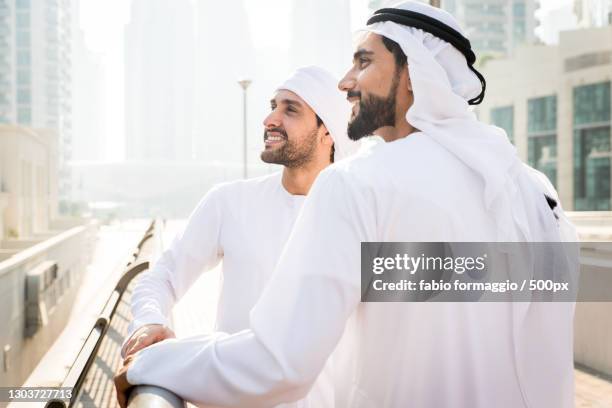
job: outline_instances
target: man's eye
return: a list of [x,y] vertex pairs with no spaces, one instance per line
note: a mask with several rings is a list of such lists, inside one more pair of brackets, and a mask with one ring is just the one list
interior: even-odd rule
[[293,113],[294,113],[297,111],[293,108],[289,107],[288,109],[287,107],[287,111]]
[[370,62],[367,58],[359,58],[359,64],[360,66],[364,66],[366,64]]

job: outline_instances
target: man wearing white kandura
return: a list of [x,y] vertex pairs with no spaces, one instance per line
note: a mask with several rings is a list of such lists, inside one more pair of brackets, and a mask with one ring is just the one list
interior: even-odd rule
[[[169,327],[167,317],[175,303],[202,273],[213,268],[222,260],[223,276],[216,326],[217,330],[226,333],[236,333],[249,327],[249,312],[266,285],[308,192],[318,173],[332,162],[349,154],[358,144],[348,139],[346,132],[346,119],[351,107],[337,87],[337,79],[321,68],[311,66],[299,69],[277,89],[271,101],[271,112],[264,121],[264,136],[265,150],[260,154],[263,162],[284,165],[283,171],[269,176],[223,184],[215,187],[203,198],[189,219],[185,231],[179,235],[150,271],[145,273],[136,285],[132,298],[132,321],[123,352],[125,358],[150,345],[175,336]],[[308,397],[292,407],[328,407],[333,400],[325,371]]]

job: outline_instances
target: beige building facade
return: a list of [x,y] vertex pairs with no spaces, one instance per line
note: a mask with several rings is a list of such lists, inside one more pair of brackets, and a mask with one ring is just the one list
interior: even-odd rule
[[0,124],[0,240],[33,238],[48,231],[51,219],[55,218],[57,210],[57,181],[58,177],[57,136],[56,132],[45,130],[33,130],[27,127]]

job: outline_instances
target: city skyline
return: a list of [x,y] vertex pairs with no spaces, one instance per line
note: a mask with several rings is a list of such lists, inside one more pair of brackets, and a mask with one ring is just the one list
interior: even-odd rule
[[[97,95],[92,95],[92,105],[98,106],[96,122],[100,123],[106,136],[99,147],[97,155],[83,154],[83,141],[72,141],[70,136],[62,136],[67,143],[75,146],[71,149],[78,154],[66,156],[66,161],[104,159],[121,160],[127,157],[125,132],[124,67],[125,59],[123,32],[130,20],[129,2],[121,2],[110,0],[104,7],[92,0],[72,1],[73,25],[72,29],[75,40],[75,49],[79,49],[79,36],[83,37],[81,43],[87,50],[100,69],[100,74],[89,78],[91,82],[104,76],[106,80]],[[280,32],[292,31],[291,15],[293,8],[290,3],[277,0],[269,0],[257,5],[251,0],[244,0],[244,5],[246,20],[254,50],[265,59],[268,52],[272,50],[277,53],[284,49],[289,51],[291,55],[301,56],[292,45],[291,35],[276,35]],[[274,72],[278,78],[287,73],[292,64],[280,63],[286,67],[270,67],[266,70],[260,61],[257,75],[263,75],[263,81],[255,80],[249,106],[253,105],[254,98],[263,98],[273,85],[268,71]],[[339,14],[350,14],[344,19],[352,32],[361,25],[369,13],[368,7],[375,8],[375,2],[362,0],[345,1],[348,11]],[[563,10],[567,17],[567,7],[575,9],[572,1],[563,0],[559,1],[542,0],[539,9],[545,20],[551,10],[554,18],[560,18],[554,11]],[[253,106],[249,126],[250,132],[257,132],[263,112],[258,106]],[[342,63],[340,58],[339,62],[330,62],[333,71],[340,72]],[[73,127],[85,122],[82,117],[76,117],[69,124]],[[0,101],[0,117],[6,114],[6,105]],[[12,84],[0,81],[0,91]],[[7,16],[0,16],[0,25],[6,24]],[[565,28],[578,22],[566,22],[560,25]],[[203,126],[198,124],[196,131],[201,133]],[[202,157],[195,146],[196,158]],[[198,3],[193,0],[187,0],[196,7]],[[16,56],[4,55],[4,58],[14,59]],[[556,30],[548,25],[547,32]],[[13,89],[13,98],[16,98],[17,90]],[[376,2],[387,5],[394,2]],[[236,90],[228,88],[228,92],[232,93]],[[554,34],[549,40],[555,41]],[[546,22],[541,22],[541,26],[546,26]],[[88,117],[93,112],[89,108]],[[99,136],[90,140],[100,140]],[[61,133],[68,135],[70,130]],[[603,3],[607,0],[595,0]],[[14,108],[13,116],[18,112]],[[200,58],[198,51],[195,58]],[[297,59],[290,56],[290,61]],[[199,19],[194,14],[194,20]],[[2,1],[8,4],[8,0]],[[298,59],[304,61],[304,57]]]

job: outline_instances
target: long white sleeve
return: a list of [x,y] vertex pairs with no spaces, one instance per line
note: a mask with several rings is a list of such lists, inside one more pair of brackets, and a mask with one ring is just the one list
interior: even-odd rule
[[230,336],[222,333],[179,340],[166,340],[139,352],[128,372],[128,381],[133,384],[148,384],[161,386],[174,392],[187,400],[204,404],[230,406],[269,407],[279,403],[298,399],[305,395],[339,340],[347,319],[360,300],[360,242],[373,240],[374,232],[368,229],[375,225],[375,212],[371,206],[372,200],[345,180],[343,174],[337,171],[325,171],[319,176],[306,201],[271,281],[251,313],[251,328]]
[[189,288],[203,272],[212,268],[218,263],[222,255],[222,250],[219,239],[222,219],[219,188],[213,188],[200,202],[189,218],[188,222],[183,232],[176,237],[173,242],[151,269],[143,274],[136,285],[131,300],[131,308],[133,319],[130,325],[126,339],[130,338],[134,331],[146,324],[161,324],[168,325],[168,316],[175,302],[182,297]]

